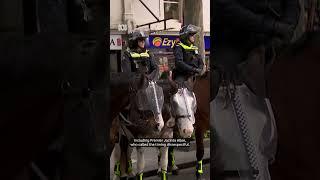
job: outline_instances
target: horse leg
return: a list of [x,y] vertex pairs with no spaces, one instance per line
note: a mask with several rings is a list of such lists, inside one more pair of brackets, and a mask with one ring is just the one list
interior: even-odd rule
[[203,174],[202,160],[204,153],[204,142],[203,144],[204,133],[201,127],[201,126],[197,125],[195,130],[196,144],[196,154],[197,160],[196,173],[197,179],[201,179],[201,175]]
[[127,164],[126,168],[127,167],[126,171],[128,175],[128,179],[135,179],[135,175],[133,171],[132,162],[131,156],[132,154],[133,148],[129,146],[128,145],[127,154]]
[[160,174],[161,180],[165,180],[168,179],[167,174],[168,158],[168,147],[161,147],[160,150],[160,167],[158,168],[161,168],[161,171],[158,170],[158,172],[162,173]]
[[114,163],[115,161],[114,166],[114,171],[113,180],[119,179],[121,176],[120,162],[121,154],[121,149],[119,143],[116,143],[114,146],[113,153]]
[[127,154],[128,141],[125,136],[121,136],[120,141],[120,142],[115,144],[113,152],[113,156],[115,164],[114,165],[114,174],[113,178],[114,180],[119,179],[126,179],[126,172],[127,168],[126,163],[128,158],[127,156],[128,152]]
[[[168,149],[168,172],[171,172],[173,176],[174,175],[178,175],[179,171],[179,169],[176,165],[175,162],[174,151],[174,147],[170,146]],[[172,133],[174,134],[174,137],[176,137],[176,132]]]
[[140,180],[144,179],[143,178],[143,173],[145,165],[144,156],[144,152],[145,148],[141,147],[137,147],[137,178]]
[[169,147],[168,150],[168,172],[171,172],[173,176],[174,175],[178,175],[179,171],[179,169],[176,165],[175,162],[174,151],[174,147]]

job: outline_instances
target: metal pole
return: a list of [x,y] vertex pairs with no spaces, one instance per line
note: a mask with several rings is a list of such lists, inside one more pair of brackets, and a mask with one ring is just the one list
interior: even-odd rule
[[142,0],[139,0],[148,11],[157,19],[158,22],[159,20],[156,16],[146,5]]

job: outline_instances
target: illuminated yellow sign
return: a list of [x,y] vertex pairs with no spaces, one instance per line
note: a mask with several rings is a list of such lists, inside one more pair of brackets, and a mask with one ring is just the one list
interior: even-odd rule
[[168,47],[173,48],[179,40],[179,38],[176,38],[174,39],[166,37],[162,39],[161,37],[154,37],[152,41],[153,46],[158,47]]

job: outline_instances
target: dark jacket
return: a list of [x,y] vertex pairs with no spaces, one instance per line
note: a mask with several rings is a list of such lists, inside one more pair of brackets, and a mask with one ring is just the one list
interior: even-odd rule
[[175,47],[174,49],[175,63],[175,75],[173,76],[191,76],[195,74],[196,73],[194,69],[195,68],[202,69],[204,65],[201,57],[198,53],[198,48],[195,46],[188,46],[182,43],[178,43]]
[[[271,40],[274,38],[282,38],[275,34],[275,22],[280,22],[295,26],[297,25],[300,13],[300,7],[299,0],[215,0],[213,7],[213,35],[214,39],[213,48],[213,67],[214,73],[212,87],[214,93],[213,98],[214,98],[223,79],[225,80],[240,79],[253,89],[262,89],[253,93],[265,97],[264,86],[260,84],[265,82],[265,78],[263,77],[258,80],[254,79],[258,75],[254,72],[264,72],[265,65],[261,63],[255,67],[245,65],[248,63],[248,56],[253,49],[262,46],[265,48],[265,57],[272,57],[273,52],[271,50]],[[253,60],[251,59],[251,63],[256,64],[261,61],[257,59]],[[265,58],[264,62],[268,62],[270,60]],[[251,73],[243,74],[244,71]]]
[[[299,4],[299,0],[214,0],[213,19],[213,37],[215,37],[213,45],[216,51],[226,47],[239,51],[237,54],[245,55],[254,48],[262,44],[268,44],[275,35],[273,31],[273,24],[275,21],[279,21],[294,25],[298,23],[300,9]],[[246,57],[241,56],[233,61],[239,62]],[[215,59],[216,64],[217,63],[224,61],[223,58]]]
[[158,69],[158,67],[154,59],[154,57],[147,49],[145,52],[139,53],[137,51],[133,51],[129,50],[124,52],[123,58],[121,64],[123,73],[124,72],[138,72],[136,71],[144,72],[148,74],[152,73],[153,71]]

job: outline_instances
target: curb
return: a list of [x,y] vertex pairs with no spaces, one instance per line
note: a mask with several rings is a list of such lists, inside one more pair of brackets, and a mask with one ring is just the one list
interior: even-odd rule
[[[183,152],[188,151],[196,151],[196,144],[195,140],[193,141],[191,141],[190,146],[189,148],[186,148],[180,147],[174,149],[177,151]],[[194,167],[196,167],[197,163],[196,161],[190,161],[192,162],[187,162],[179,164],[177,164],[177,165],[180,170],[183,169]],[[149,177],[158,175],[157,174],[157,169],[155,170],[151,170],[144,172],[144,177]],[[204,146],[204,148],[210,148],[210,139],[205,139],[203,140]],[[210,163],[210,158],[206,158],[202,160],[203,164],[207,164]]]

